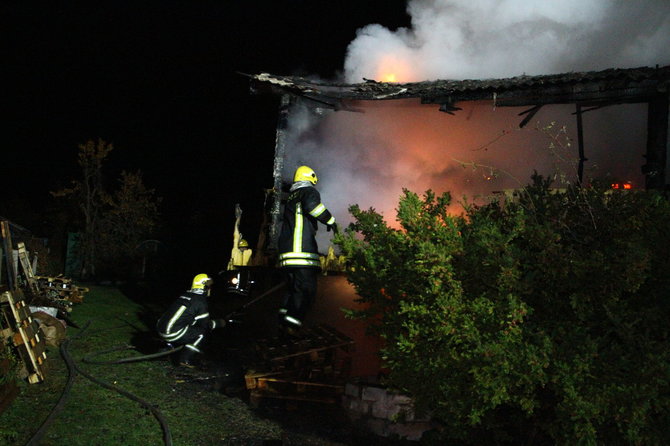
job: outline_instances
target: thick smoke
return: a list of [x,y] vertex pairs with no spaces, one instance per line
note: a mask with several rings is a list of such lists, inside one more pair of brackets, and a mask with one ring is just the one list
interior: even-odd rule
[[440,79],[492,78],[580,71],[670,64],[670,3],[666,0],[572,0],[550,1],[496,0],[417,0],[409,2],[407,10],[411,18],[412,28],[392,31],[374,23],[359,30],[356,38],[348,47],[345,68],[346,81],[356,83],[368,79],[383,80],[384,70],[394,70],[403,76],[402,81],[416,81]]
[[[398,199],[405,187],[420,194],[429,188],[437,192],[450,191],[455,200],[486,200],[494,192],[526,185],[533,171],[555,176],[558,185],[576,181],[577,159],[576,125],[573,105],[544,107],[525,128],[519,129],[523,108],[497,108],[490,102],[457,104],[464,109],[453,115],[439,112],[436,105],[422,105],[416,100],[370,101],[357,104],[365,113],[337,112],[317,113],[306,106],[294,107],[290,119],[290,130],[284,174],[288,182],[296,166],[307,163],[317,171],[323,201],[342,224],[351,220],[347,208],[355,202],[363,208],[374,207],[393,224]],[[392,31],[374,23],[360,30],[348,49],[344,68],[347,81],[356,83],[367,79],[404,82],[440,79],[480,79],[670,64],[670,1],[567,0],[559,2],[533,2],[513,0],[414,0],[407,5],[413,28]],[[643,185],[641,170],[646,136],[646,107],[643,103],[610,107],[583,114],[586,155],[585,178],[603,178]],[[320,230],[320,251],[326,251],[330,234]]]

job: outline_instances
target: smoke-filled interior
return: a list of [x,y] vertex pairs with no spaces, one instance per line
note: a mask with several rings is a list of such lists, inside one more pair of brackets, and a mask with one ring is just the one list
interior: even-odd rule
[[[288,182],[296,165],[306,164],[316,169],[323,200],[342,224],[349,221],[348,206],[354,204],[377,209],[393,225],[397,201],[404,187],[420,193],[430,188],[436,192],[450,191],[454,199],[453,212],[460,211],[457,202],[467,195],[469,200],[484,200],[494,192],[526,185],[533,171],[556,177],[556,187],[576,180],[578,159],[577,123],[574,104],[544,106],[522,130],[519,126],[524,108],[496,107],[493,102],[472,102],[455,104],[463,109],[452,115],[438,111],[437,105],[421,105],[418,100],[384,100],[349,104],[365,112],[312,112],[305,105],[293,107],[289,122],[284,177]],[[411,82],[442,79],[486,79],[670,64],[670,2],[663,0],[569,0],[558,2],[532,2],[513,0],[410,0],[406,6],[412,27],[390,30],[377,23],[362,27],[348,47],[341,81],[358,84],[368,78],[382,82]],[[633,187],[644,187],[641,166],[645,163],[647,104],[630,104],[607,107],[583,113],[584,161],[583,180],[600,179],[632,183]],[[321,239],[320,248],[325,253],[329,242]]]
[[[577,128],[574,105],[544,106],[524,128],[518,128],[526,108],[494,107],[493,102],[471,102],[458,104],[462,109],[453,115],[439,111],[436,105],[423,105],[417,100],[394,100],[390,101],[364,101],[352,105],[363,112],[330,112],[320,114],[304,105],[292,109],[288,133],[284,177],[288,183],[296,166],[306,164],[315,169],[319,178],[318,188],[326,205],[342,224],[350,222],[349,205],[356,204],[365,209],[372,207],[383,214],[391,226],[395,223],[395,208],[404,187],[420,194],[430,189],[438,193],[449,191],[453,196],[452,212],[460,212],[464,196],[470,202],[483,203],[497,192],[526,186],[534,171],[555,178],[555,187],[562,187],[577,180],[578,159]],[[608,107],[583,114],[585,157],[583,182],[595,179],[632,183],[633,187],[644,187],[644,178],[641,172],[646,141],[646,103]],[[331,234],[321,230],[320,250],[326,252]]]

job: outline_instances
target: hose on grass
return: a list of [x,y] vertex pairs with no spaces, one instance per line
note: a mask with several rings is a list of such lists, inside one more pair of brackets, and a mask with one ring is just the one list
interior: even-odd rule
[[183,345],[167,350],[151,354],[134,356],[122,358],[115,360],[100,361],[91,359],[92,358],[105,354],[117,351],[129,350],[133,350],[136,348],[131,345],[124,345],[126,346],[116,347],[95,353],[86,357],[82,358],[82,362],[90,364],[118,364],[142,361],[153,359],[169,355],[181,350],[185,346]]
[[[71,341],[76,339],[83,335],[90,325],[91,321],[88,321],[77,334],[64,340],[59,347],[60,353],[66,363],[68,370],[68,380],[57,403],[40,427],[24,446],[38,446],[45,432],[62,410],[68,398],[75,381],[76,375],[80,374],[91,381],[105,388],[115,391],[132,400],[137,402],[150,411],[159,422],[163,431],[163,439],[165,446],[172,446],[172,439],[169,427],[161,412],[152,404],[119,387],[96,378],[79,368],[69,353],[69,346]],[[107,361],[98,361],[90,359],[107,353],[136,348],[132,346],[126,345],[98,352],[83,358],[83,362],[91,364],[120,364],[148,360],[166,356],[181,350],[185,346],[179,346],[172,349],[146,355],[135,356]],[[268,295],[284,286],[283,282],[266,291],[227,316],[228,319]]]
[[[97,378],[81,369],[72,358],[68,350],[71,341],[81,336],[91,323],[88,321],[78,334],[72,337],[64,340],[60,346],[60,352],[68,368],[68,380],[56,405],[37,431],[26,444],[26,446],[37,446],[45,432],[63,408],[68,398],[75,379],[78,374],[103,387],[117,392],[138,403],[143,407],[151,412],[161,425],[163,436],[163,441],[166,446],[173,446],[171,432],[165,418],[158,408],[145,400],[119,387]],[[172,351],[160,352],[162,356],[172,353]]]
[[[40,427],[27,442],[25,446],[35,446],[39,444],[44,434],[44,433],[61,411],[66,403],[75,380],[77,372],[76,372],[73,361],[67,352],[67,348],[70,341],[69,339],[65,339],[59,346],[59,350],[61,355],[65,361],[68,369],[68,378],[57,403]],[[86,325],[73,337],[73,339],[79,337],[90,324],[89,320]]]
[[93,382],[107,389],[116,391],[118,393],[138,403],[144,408],[149,410],[160,423],[163,433],[163,441],[166,446],[173,446],[170,429],[165,418],[157,407],[145,400],[115,385],[106,382],[95,377],[84,371],[75,364],[75,368],[77,372]]

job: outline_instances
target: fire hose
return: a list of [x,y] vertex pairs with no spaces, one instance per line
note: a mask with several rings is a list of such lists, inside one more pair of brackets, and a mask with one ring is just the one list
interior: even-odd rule
[[[76,335],[63,341],[59,348],[60,353],[66,363],[68,370],[68,380],[57,403],[40,427],[27,442],[25,446],[38,446],[45,432],[63,408],[68,398],[76,377],[78,373],[96,384],[108,389],[113,390],[130,399],[137,402],[152,413],[159,422],[163,432],[163,441],[166,446],[172,446],[172,439],[169,427],[163,415],[154,405],[119,387],[101,380],[82,370],[71,357],[69,350],[70,342],[82,336],[91,324],[89,320]],[[166,356],[181,350],[185,346],[181,346],[147,355],[135,356],[108,361],[96,361],[91,358],[112,352],[136,348],[129,344],[121,347],[117,347],[92,354],[82,359],[83,362],[93,364],[120,364],[148,360]],[[251,305],[284,286],[283,282],[266,291],[227,315],[226,316],[227,321]]]
[[137,348],[132,345],[127,345],[125,346],[117,347],[95,353],[86,357],[82,358],[83,362],[91,364],[117,364],[135,362],[153,359],[169,355],[178,351],[185,347],[183,345],[151,354],[123,358],[115,360],[103,361],[97,361],[90,358],[117,351],[128,350],[134,350]]
[[[33,435],[26,444],[26,446],[37,446],[40,442],[46,430],[55,419],[66,403],[77,374],[81,375],[98,385],[108,389],[113,390],[130,399],[137,402],[152,413],[159,422],[163,432],[163,441],[166,446],[172,446],[172,439],[169,427],[163,415],[154,405],[119,387],[99,379],[82,370],[74,361],[71,356],[68,349],[71,341],[81,336],[90,325],[90,321],[85,324],[80,332],[71,338],[65,339],[60,345],[59,350],[68,368],[68,379],[66,384],[56,405],[37,431]],[[161,353],[168,354],[166,351]]]
[[[83,362],[91,364],[103,364],[107,365],[112,364],[118,364],[149,360],[169,355],[182,349],[184,346],[180,346],[167,350],[151,354],[127,357],[119,359],[105,361],[93,360],[92,358],[117,351],[128,350],[135,350],[135,347],[131,345],[124,345],[95,353],[86,357],[82,358]],[[232,322],[234,317],[239,314],[244,310],[261,299],[282,288],[286,284],[283,282],[267,290],[258,296],[223,317],[226,322]]]

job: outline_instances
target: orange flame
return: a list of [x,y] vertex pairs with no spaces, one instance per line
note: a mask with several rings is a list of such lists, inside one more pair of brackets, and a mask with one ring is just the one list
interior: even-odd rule
[[397,79],[395,74],[394,73],[390,73],[383,76],[382,79],[383,82],[397,82]]
[[412,70],[407,62],[396,56],[392,55],[388,55],[381,58],[378,63],[376,79],[382,82],[389,82],[393,83],[398,82],[407,82],[413,79],[413,75]]

